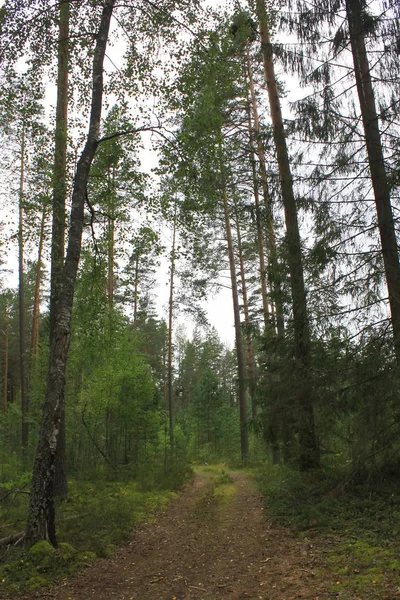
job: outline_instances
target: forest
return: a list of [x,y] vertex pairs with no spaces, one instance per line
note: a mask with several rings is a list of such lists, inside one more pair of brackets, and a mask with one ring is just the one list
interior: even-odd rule
[[[176,501],[189,484],[198,481],[221,507],[246,491],[257,505],[255,481],[275,526],[287,526],[294,536],[322,545],[334,597],[391,599],[400,595],[400,395],[400,271],[398,238],[400,202],[400,9],[396,0],[219,0],[5,0],[0,3],[0,386],[0,597],[34,593],[115,552],[135,526]],[[277,596],[223,594],[225,581],[208,594],[196,596],[204,584],[187,585],[186,591],[150,592],[120,598],[286,598]],[[210,325],[210,313],[222,292],[225,299],[221,321],[229,317],[234,337],[230,346],[222,329]],[[327,571],[313,566],[315,582],[326,580]],[[209,519],[209,502],[199,512]],[[150,574],[151,584],[166,579]]]

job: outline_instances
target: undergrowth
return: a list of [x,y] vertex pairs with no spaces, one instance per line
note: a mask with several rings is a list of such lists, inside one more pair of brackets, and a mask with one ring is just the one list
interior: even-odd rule
[[342,472],[326,470],[303,474],[282,466],[268,466],[258,471],[256,475],[272,520],[277,524],[290,527],[301,537],[306,539],[319,550],[315,566],[330,583],[329,592],[342,600],[391,600],[400,594],[400,487],[397,479],[382,479],[378,482],[366,482],[350,485],[344,479]]
[[[97,481],[96,483],[73,481],[69,482],[69,494],[66,500],[57,507],[57,535],[60,548],[56,551],[46,542],[40,542],[28,551],[14,548],[0,554],[0,597],[9,597],[20,592],[31,592],[69,576],[78,569],[87,566],[97,557],[110,556],[116,547],[128,539],[133,526],[139,523],[149,521],[177,494],[173,491],[163,489],[143,491],[136,482],[115,482]],[[28,495],[16,493],[8,496],[0,505],[0,538],[24,529],[27,511]]]

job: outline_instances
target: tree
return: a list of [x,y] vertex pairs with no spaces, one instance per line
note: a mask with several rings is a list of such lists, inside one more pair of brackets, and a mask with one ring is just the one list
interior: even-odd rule
[[[231,224],[231,190],[233,186],[232,168],[230,160],[236,145],[224,138],[224,127],[229,130],[230,124],[229,100],[235,105],[236,82],[232,77],[232,71],[238,71],[237,65],[233,66],[224,60],[229,50],[229,43],[224,39],[220,48],[217,35],[213,32],[209,34],[207,50],[203,42],[201,46],[194,44],[192,56],[186,70],[181,76],[178,88],[184,113],[179,139],[181,153],[187,153],[187,158],[179,157],[176,179],[185,182],[183,188],[187,194],[196,194],[196,210],[198,216],[200,207],[203,214],[213,215],[223,225],[223,234],[226,241],[231,285],[235,328],[235,336],[238,370],[238,388],[241,428],[241,452],[244,459],[248,456],[248,442],[246,396],[246,379],[235,255]],[[188,205],[190,201],[182,204],[190,215],[190,209]],[[216,169],[210,169],[211,165],[215,165]]]
[[176,200],[175,202],[174,213],[172,227],[172,243],[170,259],[169,303],[168,314],[168,363],[167,367],[168,377],[168,401],[169,423],[169,432],[172,453],[174,448],[174,417],[173,394],[173,385],[172,381],[173,373],[173,323],[174,301],[174,281],[176,265],[176,237],[177,223]]
[[366,9],[366,3],[362,0],[346,0],[346,9],[358,96],[362,117],[369,165],[374,193],[386,280],[388,289],[395,350],[398,364],[400,361],[400,270],[399,253],[391,201],[391,192],[385,165],[384,156],[379,128],[379,122],[371,76],[371,70],[366,49],[364,36],[367,31],[369,21]]
[[162,251],[162,247],[159,241],[159,236],[154,229],[145,223],[137,231],[133,233],[130,242],[132,249],[132,253],[125,271],[125,275],[126,279],[124,285],[126,290],[124,294],[127,300],[133,302],[133,325],[135,329],[138,325],[138,321],[140,316],[140,308],[145,309],[147,297],[151,290],[155,284],[155,272],[158,265],[159,267],[159,257]]
[[54,500],[53,494],[55,459],[65,384],[66,365],[68,356],[73,298],[80,254],[86,192],[90,169],[99,140],[103,90],[103,64],[112,14],[116,0],[106,0],[102,13],[93,58],[92,101],[88,136],[77,166],[72,197],[71,224],[69,235],[67,254],[63,270],[63,282],[59,295],[53,332],[45,404],[34,468],[28,516],[25,537],[25,545],[30,546],[39,540],[46,539],[57,547],[55,527]]
[[125,253],[121,245],[130,242],[130,230],[132,223],[131,211],[141,206],[144,202],[144,185],[146,181],[146,176],[140,172],[137,156],[138,136],[128,135],[124,136],[114,135],[126,131],[135,132],[136,130],[129,118],[127,107],[114,105],[109,111],[106,117],[102,128],[103,140],[96,155],[90,175],[90,183],[88,191],[88,201],[91,213],[91,220],[92,236],[96,238],[96,250],[107,263],[107,291],[110,311],[113,309],[118,298],[118,287],[117,274],[118,263],[117,258]]
[[235,336],[238,372],[239,401],[240,413],[241,437],[241,451],[242,459],[246,459],[248,455],[247,405],[246,398],[246,383],[245,364],[243,348],[241,324],[240,319],[239,299],[235,259],[234,255],[232,234],[227,194],[226,189],[223,189],[223,207],[225,222],[225,230],[228,249],[228,253],[230,269],[234,318],[235,330]]
[[243,302],[244,324],[244,337],[246,344],[248,383],[249,393],[250,391],[252,418],[255,423],[257,419],[256,390],[256,386],[255,367],[253,353],[253,346],[250,332],[251,328],[249,313],[249,307],[244,254],[240,226],[241,228],[237,204],[234,199],[234,213],[236,228],[237,244],[240,270],[241,292]]
[[[91,22],[96,24],[97,30],[93,52],[89,130],[84,146],[77,164],[72,193],[72,202],[67,251],[62,273],[62,283],[59,293],[55,319],[51,338],[50,359],[43,416],[35,461],[25,541],[28,546],[40,539],[47,539],[56,546],[53,491],[54,477],[54,461],[57,445],[66,378],[66,370],[71,334],[71,320],[75,288],[81,251],[87,193],[90,171],[97,147],[109,139],[105,137],[100,139],[103,92],[103,67],[105,52],[115,0],[105,0],[102,6],[83,3]],[[137,23],[136,33],[143,34],[143,43],[146,50],[151,44],[151,34],[164,24],[170,23],[169,16],[170,5],[168,1],[168,12],[162,7],[151,4],[146,11],[141,5],[133,3],[123,6],[123,17]],[[150,71],[152,53],[143,57],[143,61],[138,60],[136,41],[136,35],[130,37],[126,57],[126,68],[130,73],[130,79],[138,67],[143,68],[138,75],[138,80]],[[122,135],[136,133],[137,129],[127,132],[114,132],[111,137],[116,138]],[[191,14],[192,2],[184,6],[184,14]],[[166,28],[165,36],[175,37],[170,29]],[[174,27],[180,21],[173,20]],[[139,12],[142,18],[137,18]]]
[[22,447],[26,451],[29,439],[29,423],[28,419],[29,405],[29,398],[27,376],[26,328],[25,323],[25,302],[24,267],[24,206],[23,208],[25,189],[25,171],[26,149],[26,136],[25,123],[23,120],[21,132],[20,161],[19,211],[18,240],[19,290],[19,332],[20,354],[20,370],[21,392],[22,432]]
[[296,373],[298,385],[297,402],[299,438],[299,462],[300,470],[308,470],[319,466],[320,461],[318,445],[315,432],[312,383],[311,378],[311,345],[305,286],[304,282],[303,263],[299,228],[292,176],[287,148],[279,94],[275,73],[265,0],[256,0],[256,9],[259,22],[261,39],[261,47],[270,106],[270,111],[279,170],[279,176],[285,215],[286,231],[286,239],[292,298],[294,334],[295,338]]
[[27,338],[26,284],[25,256],[26,230],[26,218],[29,213],[30,179],[29,159],[31,155],[34,137],[40,137],[41,129],[40,119],[42,115],[42,108],[40,103],[43,93],[41,86],[37,81],[32,70],[28,69],[24,75],[18,76],[13,70],[9,73],[4,85],[0,108],[3,117],[1,127],[3,132],[9,136],[12,150],[18,158],[19,165],[18,178],[18,203],[18,273],[19,277],[18,292],[19,318],[19,354],[21,401],[21,435],[22,447],[26,455],[29,439],[29,380],[28,376],[29,358]]
[[[69,35],[70,1],[60,1],[59,10],[58,70],[57,79],[57,96],[53,182],[52,221],[51,273],[50,292],[50,336],[53,335],[64,260],[65,232],[65,210],[67,190],[67,182],[68,104],[69,89],[68,85],[69,69]],[[56,496],[63,498],[67,497],[68,491],[66,454],[65,410],[64,399],[61,408],[60,427],[56,455],[54,489]],[[48,344],[52,345],[51,338]]]

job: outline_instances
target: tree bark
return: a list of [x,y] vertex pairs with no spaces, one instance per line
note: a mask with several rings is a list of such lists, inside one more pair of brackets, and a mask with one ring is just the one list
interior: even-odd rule
[[59,9],[58,73],[57,80],[57,96],[54,163],[53,172],[53,195],[52,204],[53,210],[52,225],[51,260],[51,285],[50,308],[50,332],[54,331],[55,316],[61,282],[64,261],[65,239],[65,224],[66,220],[65,207],[67,185],[66,187],[67,166],[66,162],[67,148],[68,95],[69,61],[69,20],[70,4],[69,0],[61,0]]
[[360,0],[346,0],[346,8],[357,89],[361,111],[371,177],[375,200],[385,273],[388,291],[395,350],[397,361],[400,364],[400,266],[396,233],[390,197],[390,188],[385,165],[377,112],[363,30],[363,19]]
[[28,419],[29,407],[29,401],[27,377],[26,366],[26,359],[27,355],[26,351],[25,298],[24,252],[24,241],[23,237],[24,231],[24,213],[23,204],[25,189],[25,150],[26,152],[25,128],[24,123],[22,127],[21,148],[20,182],[19,197],[19,214],[18,243],[19,285],[18,289],[19,309],[19,346],[21,402],[22,424],[21,422],[22,445],[23,451],[26,452],[29,440],[29,423]]
[[51,337],[51,348],[44,409],[34,467],[25,538],[25,545],[29,547],[39,540],[47,540],[57,547],[53,493],[54,485],[55,458],[64,396],[66,369],[70,340],[72,308],[78,267],[81,250],[85,200],[88,177],[99,139],[103,93],[103,64],[112,13],[116,0],[105,0],[95,46],[93,61],[92,96],[89,130],[85,146],[78,162],[73,187],[71,217],[67,252],[55,314],[54,327]]
[[7,407],[7,403],[8,381],[8,371],[9,349],[9,335],[8,322],[6,322],[4,334],[5,338],[4,366],[3,373],[3,410],[5,414]]
[[255,368],[253,354],[252,341],[250,333],[250,323],[248,303],[247,288],[242,244],[239,217],[236,200],[234,204],[238,249],[241,283],[242,287],[243,308],[245,331],[245,335],[247,354],[247,365],[249,388],[251,402],[252,418],[254,422],[257,420],[256,392],[256,385]]
[[[61,0],[59,7],[59,28],[57,92],[54,167],[53,174],[53,210],[51,256],[51,285],[50,308],[50,347],[52,347],[52,336],[55,329],[55,322],[60,291],[65,251],[65,228],[66,216],[65,211],[67,188],[67,149],[69,62],[69,34],[70,0]],[[54,495],[60,498],[65,498],[68,493],[65,421],[65,404],[63,396],[61,404],[60,429],[57,445],[55,464]]]
[[135,263],[135,268],[134,291],[134,305],[133,324],[133,328],[136,329],[137,325],[138,300],[139,280],[139,245],[136,250]]
[[[273,333],[277,333],[278,339],[282,342],[285,336],[285,332],[282,293],[279,271],[275,230],[273,215],[272,199],[269,188],[266,164],[265,151],[261,135],[261,130],[251,61],[248,47],[246,53],[246,66],[251,102],[251,110],[249,106],[249,132],[252,154],[257,154],[259,165],[266,218],[265,223],[266,227],[269,268],[269,284],[273,300],[271,305],[276,307],[271,316],[275,327]],[[269,375],[269,392],[271,396],[270,400],[272,407],[269,418],[268,438],[271,445],[273,464],[278,464],[280,460],[280,452],[278,430],[282,433],[284,447],[290,437],[288,421],[286,411],[278,410],[279,400],[277,396],[276,385],[280,378],[279,371]],[[260,205],[259,199],[256,204],[260,224],[257,226],[261,228]],[[255,134],[257,148],[255,151],[253,140]],[[253,178],[258,176],[253,166]],[[279,355],[279,345],[277,350]]]
[[107,287],[108,303],[109,301],[109,308],[112,309],[114,304],[114,293],[115,277],[114,273],[115,263],[115,214],[114,206],[115,204],[114,200],[115,188],[115,170],[113,166],[112,170],[110,186],[111,193],[110,194],[110,201],[108,221],[108,264]]
[[235,335],[238,370],[239,404],[240,418],[241,457],[244,461],[248,456],[248,440],[247,417],[246,394],[245,367],[244,354],[243,352],[238,291],[232,235],[227,194],[225,187],[223,193],[223,207],[228,251],[232,290],[232,295],[234,315]]
[[280,183],[284,208],[286,228],[286,238],[290,276],[294,324],[295,358],[296,364],[295,383],[297,391],[299,443],[299,464],[300,470],[304,471],[320,466],[319,449],[315,431],[313,397],[313,392],[311,380],[311,345],[304,278],[301,246],[296,205],[294,196],[293,183],[286,142],[279,94],[275,75],[265,2],[265,0],[256,0],[257,15],[259,20],[265,77],[267,85],[274,138],[278,162]]
[[42,214],[39,238],[38,256],[37,261],[35,282],[34,299],[32,319],[31,344],[31,360],[33,360],[34,355],[37,354],[39,331],[39,319],[40,297],[41,269],[42,256],[43,250],[46,215],[46,207],[44,206]]
[[261,212],[259,190],[259,186],[257,174],[256,160],[253,142],[253,136],[250,109],[250,105],[248,105],[249,143],[250,141],[250,159],[252,168],[253,184],[253,190],[255,203],[256,217],[257,239],[258,252],[260,265],[260,278],[264,325],[264,329],[267,329],[269,318],[269,312],[267,286],[267,275],[264,251],[264,243],[261,216]]
[[[279,268],[277,254],[276,240],[273,215],[271,195],[269,189],[266,165],[265,153],[262,141],[260,124],[251,63],[248,48],[246,54],[247,70],[254,123],[254,128],[257,144],[257,154],[259,161],[264,202],[266,213],[266,222],[267,238],[268,256],[271,269],[270,285],[274,291],[274,295],[276,319],[276,327],[279,335],[282,339],[284,335],[284,324],[282,294],[279,278]],[[251,115],[250,118],[250,136],[252,145],[252,138]]]
[[174,423],[172,379],[172,359],[173,355],[172,340],[173,312],[174,277],[175,273],[175,263],[176,255],[175,257],[176,235],[176,203],[175,208],[173,227],[173,235],[171,255],[170,285],[169,306],[169,321],[168,344],[168,400],[169,422],[169,432],[171,448],[173,452],[174,440]]
[[114,304],[114,230],[115,228],[114,223],[114,219],[113,215],[108,218],[108,264],[107,287],[107,294],[108,298],[109,308],[112,309]]

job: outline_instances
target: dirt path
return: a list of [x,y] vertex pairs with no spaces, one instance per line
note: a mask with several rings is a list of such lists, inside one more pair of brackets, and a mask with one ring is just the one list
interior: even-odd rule
[[196,475],[194,483],[169,505],[165,513],[151,524],[143,524],[135,531],[131,542],[116,552],[112,559],[102,559],[65,585],[53,589],[45,594],[32,596],[36,598],[52,597],[61,600],[87,600],[91,598],[98,600],[246,600],[293,600],[298,599],[317,600],[330,596],[320,588],[313,570],[316,565],[313,550],[308,544],[296,541],[284,530],[273,529],[265,518],[260,496],[253,481],[242,472],[218,475],[204,471]]

